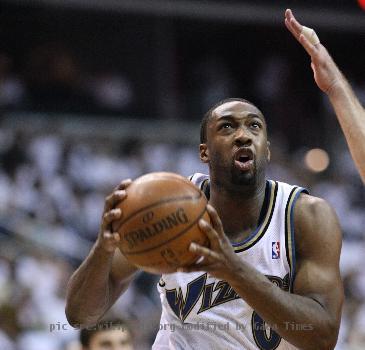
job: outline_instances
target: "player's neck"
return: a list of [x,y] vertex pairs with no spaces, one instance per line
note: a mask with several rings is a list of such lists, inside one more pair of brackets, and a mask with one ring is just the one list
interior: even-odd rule
[[210,203],[217,211],[222,221],[225,232],[232,241],[241,241],[253,231],[257,226],[259,222],[260,214],[265,198],[266,181],[262,181],[257,187],[248,189],[240,192],[227,190],[223,188],[214,186],[214,184],[211,184],[210,195]]

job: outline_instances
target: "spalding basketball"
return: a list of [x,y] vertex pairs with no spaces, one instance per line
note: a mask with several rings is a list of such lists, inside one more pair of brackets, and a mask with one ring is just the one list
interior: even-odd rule
[[118,221],[113,223],[113,231],[121,233],[119,247],[124,256],[133,264],[146,271],[158,274],[175,272],[177,267],[186,266],[195,262],[198,258],[196,254],[189,252],[188,247],[192,241],[202,245],[208,246],[208,239],[198,226],[199,219],[203,218],[209,222],[209,216],[206,210],[207,200],[204,194],[193,184],[187,179],[177,174],[164,172],[157,172],[144,175],[138,178],[126,189],[127,197],[119,206],[122,210],[122,218]]

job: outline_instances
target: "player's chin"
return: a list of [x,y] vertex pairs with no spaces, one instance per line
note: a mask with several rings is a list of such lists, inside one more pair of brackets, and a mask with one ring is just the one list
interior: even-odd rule
[[244,186],[253,185],[255,182],[255,173],[253,170],[247,171],[239,171],[235,169],[232,173],[232,183],[236,185]]

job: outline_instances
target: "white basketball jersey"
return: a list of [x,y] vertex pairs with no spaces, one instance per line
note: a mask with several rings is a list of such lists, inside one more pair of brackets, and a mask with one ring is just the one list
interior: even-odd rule
[[[162,306],[162,312],[159,331],[153,346],[154,350],[188,349],[209,350],[241,349],[251,350],[296,349],[266,325],[262,318],[234,291],[226,281],[218,280],[203,272],[179,273],[163,275],[157,287],[160,294]],[[237,255],[246,263],[250,264],[263,274],[279,287],[291,293],[295,269],[295,255],[293,221],[293,209],[297,198],[305,189],[279,182],[267,180],[264,208],[267,210],[262,213],[259,227],[242,242],[232,244]],[[194,174],[190,180],[205,192],[209,191],[209,176],[201,174]]]

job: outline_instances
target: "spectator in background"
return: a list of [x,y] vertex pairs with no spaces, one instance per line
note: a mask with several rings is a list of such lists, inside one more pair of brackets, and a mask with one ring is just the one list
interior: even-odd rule
[[105,110],[111,112],[116,112],[126,109],[133,101],[133,91],[131,82],[122,74],[118,72],[108,70],[104,70],[93,74],[91,78],[86,81],[86,89],[92,97],[96,109],[101,111]]
[[39,111],[50,111],[67,112],[71,111],[76,112],[86,110],[92,99],[82,87],[82,71],[73,53],[61,43],[47,43],[34,48],[30,52],[27,62],[27,84],[29,88],[30,100],[30,108]]
[[25,95],[25,88],[24,84],[21,79],[20,79],[12,73],[13,66],[13,62],[10,56],[4,53],[0,53],[0,108],[3,107],[7,108],[21,105],[24,101]]
[[105,321],[98,324],[94,327],[90,328],[82,329],[80,333],[80,341],[82,346],[82,350],[134,350],[132,334],[128,324],[122,320],[116,320],[114,321]]

